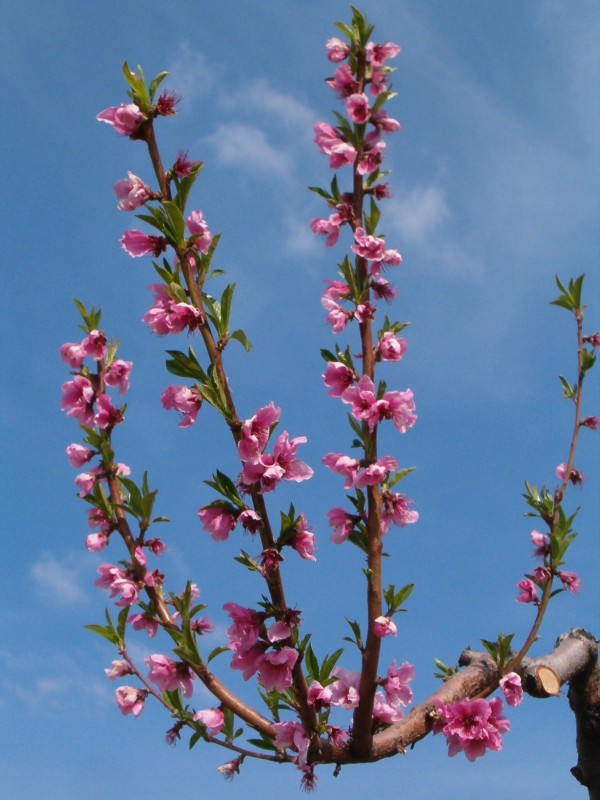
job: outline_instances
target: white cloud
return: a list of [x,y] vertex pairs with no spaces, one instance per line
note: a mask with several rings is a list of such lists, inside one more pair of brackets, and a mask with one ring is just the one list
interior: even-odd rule
[[188,41],[182,41],[179,46],[173,62],[167,68],[169,75],[167,79],[168,83],[185,102],[181,107],[189,109],[194,101],[205,96],[211,92],[216,79],[216,67],[210,64],[202,52],[194,49]]
[[52,554],[43,554],[32,566],[30,572],[37,593],[42,596],[44,600],[54,605],[70,605],[86,601],[86,595],[80,584],[82,567],[72,556],[60,561]]
[[245,112],[257,112],[263,119],[266,114],[274,121],[293,131],[297,131],[301,138],[310,138],[312,127],[316,119],[317,113],[293,97],[280,92],[275,88],[264,78],[259,78],[241,87],[237,92],[225,94],[221,99],[221,106],[228,111],[234,111],[237,117]]
[[239,123],[235,124],[220,124],[213,133],[204,139],[216,148],[218,159],[227,166],[235,166],[253,173],[259,173],[262,177],[271,174],[279,178],[289,179],[291,173],[292,163],[290,156],[272,146],[268,141],[264,132],[253,126]]

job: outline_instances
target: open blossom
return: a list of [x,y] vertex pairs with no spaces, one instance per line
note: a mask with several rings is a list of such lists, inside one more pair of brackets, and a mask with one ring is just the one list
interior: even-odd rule
[[209,506],[199,509],[198,516],[204,530],[209,532],[214,541],[222,541],[227,539],[230,532],[236,527],[236,520],[234,516],[222,507]]
[[352,94],[346,98],[346,109],[349,119],[356,124],[365,124],[369,119],[371,112],[368,97],[363,93],[355,93],[357,94]]
[[310,227],[314,234],[326,236],[326,246],[331,247],[337,242],[341,226],[351,220],[352,216],[352,207],[347,203],[341,203],[336,206],[336,211],[330,215],[327,219],[322,219],[316,218],[311,220]]
[[486,749],[498,750],[502,749],[501,734],[511,729],[509,721],[501,715],[502,709],[502,702],[500,698],[494,698],[490,701],[482,699],[460,701],[452,705],[443,704],[437,697],[435,701],[438,718],[434,723],[433,730],[435,734],[442,732],[446,737],[449,756],[453,756],[462,750],[470,762],[485,754]]
[[360,672],[346,670],[340,667],[334,667],[331,674],[338,679],[328,687],[331,691],[331,704],[348,709],[358,707],[359,697]]
[[355,482],[356,487],[361,488],[383,483],[387,478],[390,472],[397,470],[399,465],[397,460],[393,457],[389,456],[384,456],[368,466],[357,475]]
[[341,507],[335,507],[326,513],[329,520],[329,525],[335,529],[330,537],[331,541],[337,544],[341,543],[347,540],[354,528],[354,523],[356,518],[350,515]]
[[220,733],[224,723],[224,716],[222,710],[215,708],[200,710],[193,715],[193,720],[201,722],[206,728],[207,735],[211,737],[216,736]]
[[86,378],[80,375],[75,375],[72,381],[68,381],[62,385],[62,389],[61,408],[66,411],[68,417],[74,416],[80,424],[89,426],[92,423],[94,414],[92,406],[95,395],[91,382]]
[[326,319],[327,322],[332,325],[333,333],[339,333],[345,328],[349,320],[352,318],[353,314],[343,309],[338,303],[326,296],[323,296],[321,300],[321,304],[328,312]]
[[315,134],[314,140],[322,153],[330,156],[330,168],[335,169],[348,164],[352,164],[356,160],[357,152],[355,148],[342,138],[338,131],[329,124],[321,122],[317,122],[313,127]]
[[148,235],[136,230],[130,230],[125,232],[119,241],[123,249],[132,257],[139,257],[151,253],[154,257],[158,257],[166,248],[166,238],[159,236]]
[[565,571],[558,571],[558,576],[562,582],[564,587],[573,593],[577,593],[581,589],[581,584],[580,580],[578,576],[575,572]]
[[331,697],[331,689],[328,687],[323,687],[318,681],[313,680],[309,686],[307,696],[308,704],[316,707],[317,710],[330,705]]
[[80,489],[79,496],[84,497],[91,493],[97,479],[98,472],[97,467],[89,471],[80,473],[74,479],[75,485]]
[[382,299],[389,303],[396,297],[398,293],[396,288],[385,279],[378,276],[371,281],[371,287],[375,295],[378,299]]
[[[399,122],[395,119],[388,117],[386,112],[384,109],[380,109],[371,114],[371,123],[376,126],[376,128],[384,133],[389,133],[399,131],[401,126]],[[381,192],[381,188],[377,191]],[[375,190],[378,187],[374,187]]]
[[123,715],[133,714],[134,717],[138,717],[141,713],[144,706],[144,702],[148,691],[126,686],[116,688],[115,695],[116,702],[120,710]]
[[111,668],[108,668],[104,670],[109,680],[114,681],[117,677],[121,677],[128,674],[133,674],[133,671],[127,662],[123,660],[113,660]]
[[97,399],[97,411],[94,417],[94,422],[97,427],[104,429],[119,424],[123,419],[123,414],[121,410],[114,407],[108,394],[100,394]]
[[120,210],[128,211],[136,209],[145,203],[152,194],[151,189],[137,176],[131,172],[128,172],[128,177],[117,182],[113,188],[119,200],[117,207]]
[[382,162],[384,153],[386,146],[385,142],[381,141],[375,144],[371,147],[365,150],[359,161],[357,168],[358,174],[363,175],[370,174],[379,168]]
[[251,462],[256,460],[264,450],[268,441],[272,428],[279,420],[281,409],[271,401],[268,405],[259,409],[254,416],[244,421],[242,425],[240,440],[238,446],[238,455],[243,462]]
[[396,362],[400,360],[406,351],[407,345],[406,339],[396,337],[392,331],[386,331],[382,336],[378,343],[377,350],[379,356],[383,361]]
[[383,683],[383,687],[389,702],[392,706],[401,705],[406,706],[412,701],[413,694],[409,684],[414,677],[415,667],[408,662],[403,662],[400,666],[396,666],[396,662],[394,659],[387,671],[386,678]]
[[129,616],[128,621],[136,631],[145,630],[150,638],[154,637],[156,635],[158,628],[158,624],[157,620],[139,613]]
[[300,482],[312,477],[313,471],[308,465],[296,458],[296,451],[298,444],[306,443],[306,437],[302,436],[290,440],[286,430],[276,440],[273,454],[261,454],[252,460],[245,462],[242,472],[242,482],[247,486],[260,481],[261,492],[273,491],[282,479]]
[[253,534],[259,531],[263,524],[260,514],[251,509],[247,508],[238,515],[237,522],[242,525],[243,529]]
[[148,678],[157,685],[162,692],[167,691],[182,690],[184,697],[189,698],[193,693],[192,681],[195,676],[190,670],[188,666],[180,662],[176,662],[165,656],[160,654],[154,654],[144,659],[149,668]]
[[383,258],[385,250],[385,239],[367,234],[363,228],[357,228],[354,232],[354,239],[355,243],[351,246],[351,250],[356,254],[370,261],[378,261]]
[[377,691],[374,698],[373,711],[373,719],[377,722],[386,725],[394,724],[403,718],[404,714],[403,709],[398,706],[394,706],[387,702],[385,696],[382,692]]
[[537,602],[537,585],[530,579],[526,578],[518,582],[517,586],[520,590],[520,594],[517,596],[516,601],[522,603]]
[[186,220],[186,225],[191,235],[196,237],[193,243],[193,247],[200,252],[204,254],[208,253],[212,242],[212,237],[208,225],[204,219],[202,212],[198,210],[193,210]]
[[354,484],[360,464],[358,460],[342,454],[336,453],[328,453],[323,456],[322,461],[325,466],[331,470],[346,477],[346,481],[344,485],[344,489],[350,489]]
[[281,692],[288,688],[292,685],[292,669],[298,658],[298,651],[285,645],[281,649],[264,653],[260,661],[258,669],[259,675],[259,683],[268,691],[276,690]]
[[161,395],[161,401],[164,409],[169,410],[173,409],[184,415],[178,426],[179,427],[188,427],[196,421],[197,415],[202,403],[202,397],[197,389],[184,386],[171,385],[165,389]]
[[418,512],[409,508],[413,501],[400,493],[384,492],[382,499],[382,508],[381,523],[382,533],[386,533],[392,523],[402,527],[414,523],[418,520],[419,516]]
[[109,386],[117,388],[121,394],[125,393],[129,387],[129,380],[133,362],[116,359],[111,364],[105,376],[105,383]]
[[86,538],[86,548],[91,552],[101,552],[108,545],[108,536],[102,532],[90,533]]
[[359,85],[350,67],[346,64],[342,64],[335,70],[333,78],[326,81],[330,88],[341,98],[347,97],[357,92]]
[[373,631],[376,636],[380,638],[384,638],[391,635],[397,636],[397,627],[391,618],[385,616],[381,616],[375,619],[374,624]]
[[284,749],[289,748],[298,752],[298,765],[301,769],[306,766],[308,751],[310,740],[301,724],[297,722],[284,722],[272,724],[277,734],[274,739],[274,744],[277,748]]
[[371,41],[366,45],[366,57],[368,62],[375,67],[379,67],[383,65],[385,61],[396,56],[400,53],[400,46],[392,42],[388,42],[384,44],[377,44]]
[[120,134],[130,136],[135,133],[140,125],[145,119],[144,115],[136,104],[131,103],[127,104],[122,104],[117,107],[110,107],[99,113],[95,118],[99,121],[104,122],[110,125]]
[[60,350],[61,360],[69,364],[72,368],[76,368],[80,367],[86,357],[86,353],[81,343],[66,343],[61,346]]
[[262,618],[258,613],[251,609],[230,602],[223,605],[223,608],[229,615],[232,620],[232,624],[227,631],[230,650],[245,652],[253,648],[258,639],[262,622]]
[[177,334],[187,329],[191,332],[197,329],[203,321],[203,316],[201,312],[189,303],[177,302],[168,295],[165,288],[162,284],[154,284],[147,288],[154,289],[154,305],[142,316],[142,321],[146,323],[155,334],[162,335],[169,333]]
[[500,688],[505,698],[508,705],[515,707],[521,703],[523,698],[523,691],[520,676],[514,672],[510,672],[503,677],[499,682]]
[[343,61],[349,56],[349,45],[336,37],[332,37],[326,41],[327,57],[331,62],[336,63]]

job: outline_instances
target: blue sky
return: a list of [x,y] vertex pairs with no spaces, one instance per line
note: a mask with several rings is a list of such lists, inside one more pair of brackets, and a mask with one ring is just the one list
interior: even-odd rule
[[[323,44],[350,9],[336,0],[274,3],[111,0],[97,4],[27,0],[4,9],[1,56],[5,116],[0,162],[6,182],[2,228],[8,299],[2,317],[2,422],[4,571],[0,617],[0,799],[92,800],[123,793],[133,800],[155,794],[224,797],[298,795],[298,777],[292,768],[249,763],[230,786],[215,771],[224,758],[217,748],[167,748],[162,737],[170,721],[150,704],[138,720],[119,715],[103,672],[114,656],[110,646],[81,627],[101,620],[106,597],[93,587],[97,563],[121,557],[114,545],[103,559],[85,551],[86,522],[63,451],[78,431],[59,411],[60,386],[67,378],[57,348],[78,336],[72,296],[104,308],[104,328],[121,342],[121,356],[135,362],[126,423],[116,437],[118,457],[160,489],[157,510],[171,518],[164,568],[174,590],[193,577],[217,627],[210,645],[221,643],[227,623],[220,606],[228,600],[254,606],[262,587],[231,560],[238,540],[217,546],[199,528],[195,510],[213,497],[202,482],[215,467],[236,472],[235,452],[210,409],[186,432],[160,407],[159,394],[172,381],[163,368],[163,350],[176,344],[154,337],[138,320],[150,305],[151,266],[124,254],[116,240],[134,221],[116,210],[112,185],[129,170],[151,180],[143,149],[94,121],[97,112],[126,99],[120,63],[142,64],[147,75],[168,69],[168,86],[183,96],[180,113],[157,128],[167,162],[183,147],[207,163],[192,203],[223,236],[218,260],[238,286],[233,315],[255,345],[249,356],[231,347],[226,360],[239,407],[246,417],[272,399],[283,408],[281,428],[309,438],[302,457],[318,472],[312,482],[280,490],[270,499],[275,517],[292,500],[307,516],[318,536],[317,564],[287,560],[286,585],[320,651],[334,649],[347,632],[343,617],[363,614],[359,551],[330,544],[324,511],[344,501],[340,481],[319,466],[322,452],[348,450],[348,432],[338,404],[322,390],[319,348],[333,346],[319,301],[324,278],[333,278],[343,246],[328,250],[309,233],[308,220],[326,210],[305,187],[329,182],[327,161],[312,144],[312,123],[328,119],[336,101],[322,80],[330,71]],[[403,438],[386,431],[385,450],[417,470],[404,486],[422,516],[416,526],[389,534],[388,581],[417,584],[396,639],[385,641],[383,662],[408,660],[416,664],[415,694],[420,700],[434,689],[433,657],[453,663],[464,646],[504,633],[526,634],[533,610],[515,603],[515,584],[533,564],[521,493],[524,480],[553,484],[555,466],[566,458],[572,411],[561,397],[557,374],[573,375],[574,329],[568,314],[547,304],[556,294],[553,279],[587,273],[588,331],[598,330],[598,165],[600,12],[595,2],[436,0],[365,0],[360,8],[376,26],[376,39],[401,43],[390,113],[403,127],[387,144],[394,198],[383,206],[383,228],[405,261],[395,275],[400,291],[395,316],[410,321],[408,354],[388,375],[390,386],[414,389],[420,422]],[[448,760],[441,738],[420,743],[407,757],[368,767],[345,768],[335,781],[328,767],[318,770],[320,797],[354,799],[376,788],[382,797],[485,796],[581,797],[568,769],[576,762],[573,718],[564,696],[510,710],[512,726],[502,750],[471,765],[461,756]],[[598,633],[598,439],[584,430],[576,464],[589,478],[567,501],[583,507],[567,567],[581,573],[582,594],[558,596],[550,608],[536,654],[550,650],[557,634],[577,625]],[[598,413],[598,376],[591,372],[585,413]],[[162,645],[139,638],[132,649],[141,659]],[[232,675],[235,690],[251,698],[255,691]],[[343,666],[356,668],[355,656],[348,650]]]

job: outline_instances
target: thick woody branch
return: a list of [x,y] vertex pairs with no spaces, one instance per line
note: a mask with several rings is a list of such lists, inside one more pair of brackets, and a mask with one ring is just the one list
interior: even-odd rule
[[524,670],[521,674],[524,689],[532,696],[542,698],[557,695],[562,685],[573,680],[576,676],[587,673],[591,666],[597,661],[598,644],[594,637],[583,629],[574,629],[559,637],[552,652],[544,656],[526,661]]

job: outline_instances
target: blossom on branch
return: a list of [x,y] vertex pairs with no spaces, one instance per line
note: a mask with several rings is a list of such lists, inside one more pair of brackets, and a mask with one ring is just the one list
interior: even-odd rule
[[145,116],[136,104],[131,103],[127,104],[122,104],[117,107],[110,107],[97,114],[96,119],[110,125],[120,134],[129,136],[135,134],[141,123],[145,120]]
[[482,699],[460,701],[452,705],[445,704],[436,698],[435,702],[437,718],[434,722],[433,729],[434,734],[441,732],[445,735],[448,746],[448,756],[453,756],[463,751],[469,761],[473,761],[485,754],[486,749],[497,750],[502,748],[501,734],[511,729],[509,721],[501,715],[502,709],[502,702],[500,698],[494,698],[490,701]]

